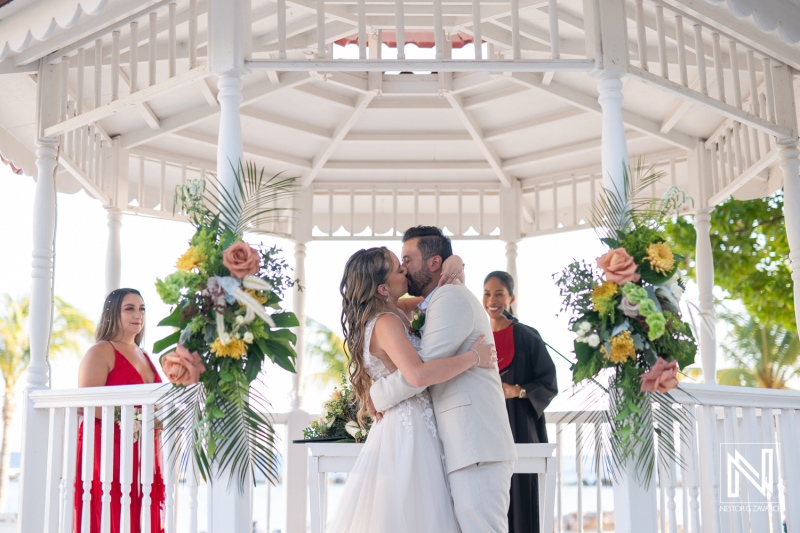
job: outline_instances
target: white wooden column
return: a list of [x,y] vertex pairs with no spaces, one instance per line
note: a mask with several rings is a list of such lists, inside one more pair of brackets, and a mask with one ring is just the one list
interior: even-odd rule
[[122,224],[122,212],[116,208],[107,208],[107,217],[108,237],[107,241],[105,270],[106,293],[107,294],[116,289],[120,288],[121,272],[121,239],[120,232]]
[[623,192],[623,170],[628,164],[628,156],[624,125],[622,118],[623,84],[620,76],[616,73],[606,72],[600,76],[598,83],[598,101],[602,108],[601,164],[604,188],[611,191]]
[[784,195],[784,210],[785,224],[790,251],[789,256],[791,261],[794,299],[795,305],[796,323],[800,326],[800,174],[800,164],[798,147],[796,142],[782,144],[779,154],[779,167],[783,175]]
[[26,374],[26,385],[23,403],[23,442],[20,469],[19,531],[44,531],[44,514],[40,512],[46,487],[47,450],[49,439],[49,416],[47,410],[35,410],[28,396],[33,391],[49,388],[48,369],[48,356],[50,331],[52,327],[54,248],[56,221],[56,199],[55,176],[59,144],[57,139],[43,136],[43,129],[58,122],[58,94],[59,80],[58,65],[49,65],[40,60],[37,89],[38,124],[39,138],[36,144],[36,156],[37,176],[34,200],[32,281],[30,303],[30,361]]
[[286,469],[287,491],[286,512],[288,533],[305,533],[307,529],[306,510],[308,506],[308,451],[304,445],[292,443],[292,440],[303,439],[303,430],[310,422],[309,414],[303,409],[303,394],[305,347],[306,296],[308,288],[305,267],[307,247],[306,243],[311,241],[313,189],[309,186],[299,190],[293,200],[295,215],[293,220],[292,237],[295,242],[294,252],[295,262],[295,278],[299,279],[305,290],[300,291],[296,285],[293,291],[293,311],[297,316],[299,324],[295,331],[297,338],[295,347],[297,358],[295,366],[296,372],[292,377],[291,410],[287,421],[288,442]]
[[518,249],[518,243],[522,237],[522,198],[523,194],[519,180],[514,179],[511,187],[500,186],[500,211],[501,215],[500,226],[500,239],[506,243],[505,252],[507,264],[506,271],[515,279],[515,312],[519,312],[520,301],[519,297],[521,281],[518,277],[517,265]]
[[[234,188],[235,172],[243,158],[241,122],[239,109],[242,99],[242,77],[246,72],[244,61],[248,56],[251,22],[249,14],[250,2],[246,0],[210,0],[208,13],[209,27],[209,70],[218,76],[218,99],[220,107],[217,159],[217,178],[221,186],[230,191]],[[208,531],[224,531],[234,533],[249,533],[252,529],[252,480],[246,483],[241,492],[234,486],[228,484],[230,471],[221,471],[212,464],[212,482],[209,488]]]
[[705,207],[698,210],[695,216],[696,244],[696,281],[698,285],[699,293],[700,320],[699,327],[699,345],[704,379],[705,383],[716,384],[716,337],[715,330],[716,322],[713,293],[714,281],[714,269],[712,249],[710,237],[712,208]]

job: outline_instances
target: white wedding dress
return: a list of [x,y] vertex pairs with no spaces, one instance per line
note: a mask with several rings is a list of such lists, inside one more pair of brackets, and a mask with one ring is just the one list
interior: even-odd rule
[[[385,411],[383,420],[374,424],[348,478],[334,519],[327,533],[459,533],[444,467],[442,447],[437,434],[437,428],[429,394],[427,390]],[[365,333],[364,346],[365,367],[375,381],[391,374],[381,361],[369,353],[369,344],[377,316],[368,322]],[[420,338],[409,335],[409,339],[418,351]]]

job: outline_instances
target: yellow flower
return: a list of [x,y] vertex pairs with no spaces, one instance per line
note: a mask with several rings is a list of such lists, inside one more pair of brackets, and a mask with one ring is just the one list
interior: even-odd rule
[[631,359],[635,358],[636,355],[634,343],[630,332],[626,330],[610,339],[611,349],[610,357],[605,350],[605,346],[601,346],[601,352],[605,358],[616,364],[623,363]]
[[663,275],[665,275],[673,271],[675,264],[673,253],[667,245],[663,243],[654,243],[649,245],[646,251],[647,254],[645,259],[650,262],[651,268],[655,271]]
[[258,291],[251,289],[246,289],[245,292],[252,296],[252,297],[262,305],[266,304],[267,300],[266,296],[263,295],[263,291]]
[[244,340],[231,339],[227,344],[223,344],[219,338],[216,338],[211,346],[211,352],[214,353],[219,357],[229,357],[235,359],[239,359],[248,352]]
[[614,309],[614,298],[618,292],[618,286],[616,283],[609,281],[604,281],[603,283],[594,287],[591,296],[596,311],[601,314],[606,314],[610,312]]
[[179,270],[186,271],[190,271],[195,268],[197,268],[205,261],[206,257],[198,248],[193,246],[188,249],[177,261],[176,266]]

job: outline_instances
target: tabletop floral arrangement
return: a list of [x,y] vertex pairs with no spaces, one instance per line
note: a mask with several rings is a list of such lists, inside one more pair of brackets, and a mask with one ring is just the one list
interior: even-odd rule
[[[596,259],[596,266],[580,261],[572,262],[556,279],[563,301],[562,311],[572,312],[571,326],[576,335],[574,343],[573,381],[577,384],[593,383],[601,393],[608,395],[608,410],[592,411],[595,422],[602,424],[607,433],[595,443],[603,457],[609,458],[613,476],[632,460],[645,485],[650,483],[655,464],[654,436],[659,436],[660,458],[666,461],[680,459],[672,434],[674,423],[687,423],[686,413],[674,408],[669,392],[678,386],[677,372],[694,362],[697,347],[689,324],[682,320],[679,303],[685,287],[678,265],[684,258],[673,253],[662,229],[666,218],[680,209],[690,199],[673,186],[659,200],[638,200],[638,196],[662,177],[664,173],[645,171],[640,164],[635,174],[625,171],[623,192],[605,190],[593,209],[592,224],[608,251]],[[610,375],[607,385],[599,382],[598,375],[606,369]]]
[[335,388],[330,398],[323,404],[323,408],[319,418],[313,421],[304,431],[304,439],[309,441],[318,440],[330,440],[361,443],[366,440],[372,423],[372,420],[368,413],[364,415],[364,422],[361,426],[357,420],[357,412],[351,387],[347,379],[343,377],[341,389]]
[[192,452],[203,479],[207,479],[212,464],[229,471],[241,483],[257,470],[273,481],[277,478],[276,434],[267,415],[269,404],[260,387],[254,387],[265,361],[269,360],[290,372],[294,372],[296,338],[289,328],[299,325],[295,314],[280,310],[284,293],[297,282],[287,274],[287,266],[276,248],[244,242],[243,234],[255,220],[282,215],[279,208],[261,208],[293,193],[295,179],[266,178],[251,163],[245,167],[239,164],[233,190],[225,190],[213,180],[191,180],[176,189],[176,203],[196,229],[188,249],[177,261],[177,270],[155,284],[159,295],[173,310],[159,325],[177,328],[174,333],[154,344],[154,351],[161,354],[162,367],[174,386],[160,401],[166,411],[158,416],[164,424],[164,439],[175,443],[169,451],[171,459],[183,461]]

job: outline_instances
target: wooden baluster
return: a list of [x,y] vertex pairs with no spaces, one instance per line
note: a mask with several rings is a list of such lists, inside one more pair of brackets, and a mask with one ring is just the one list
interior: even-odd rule
[[[760,109],[758,95],[758,89],[755,68],[755,62],[753,50],[748,48],[746,53],[748,76],[750,88],[750,112],[756,116],[760,116]],[[761,157],[758,135],[758,130],[755,128],[748,128],[752,135],[751,143],[753,150],[754,161],[759,161]]]
[[84,93],[85,63],[85,48],[79,48],[77,56],[78,58],[77,66],[76,95],[76,114],[79,115],[83,113]]
[[405,38],[404,4],[403,4],[404,0],[395,0],[396,35],[397,57],[398,60],[405,60],[405,55],[404,48],[406,43]]
[[783,481],[783,493],[784,497],[787,531],[797,531],[800,527],[798,523],[800,519],[800,491],[798,491],[798,474],[800,470],[797,459],[797,454],[793,452],[798,440],[796,413],[795,409],[781,409],[778,428],[778,438],[780,457],[780,474]]
[[551,53],[551,59],[555,60],[560,58],[559,31],[558,9],[557,0],[548,0],[548,11],[550,35]]
[[357,0],[358,16],[358,37],[359,59],[367,59],[367,48],[366,17],[366,0]]
[[463,235],[464,231],[463,230],[463,203],[462,190],[460,189],[458,190],[457,217],[457,228],[455,232],[454,231],[455,235]]
[[712,40],[715,74],[717,83],[718,95],[718,99],[722,102],[726,102],[724,74],[723,69],[723,59],[720,47],[720,37],[718,33],[712,33]]
[[129,60],[130,84],[129,93],[132,94],[138,91],[138,49],[139,45],[138,36],[138,21],[133,21],[130,25],[130,37]]
[[732,86],[734,94],[734,104],[738,109],[743,109],[740,82],[740,74],[738,64],[738,60],[736,42],[732,40],[729,40],[728,45],[731,65],[732,79]]
[[[324,59],[326,55],[325,26],[325,21],[324,0],[316,0],[317,20],[317,54],[320,59]],[[380,43],[377,44],[380,48]]]
[[583,502],[582,494],[583,480],[583,463],[581,450],[582,446],[583,430],[583,423],[576,423],[576,463],[577,489],[577,521],[578,533],[583,533],[584,529]]
[[[780,511],[779,486],[779,476],[775,474],[780,473],[780,468],[778,464],[779,455],[773,456],[773,483],[771,488],[770,511],[771,533],[783,533],[781,514]],[[772,445],[776,442],[776,429],[774,413],[772,409],[762,408],[760,421],[761,431],[761,442]]]
[[102,104],[102,68],[103,46],[102,39],[95,39],[94,58],[94,108],[99,108]]
[[120,58],[120,31],[117,30],[112,32],[111,68],[111,102],[116,101],[119,97]]
[[661,76],[666,79],[669,79],[666,42],[665,27],[663,8],[661,5],[656,5],[656,21],[658,40],[658,47]]
[[278,37],[279,59],[287,59],[286,46],[286,0],[277,0],[277,23]]
[[552,205],[554,216],[554,227],[555,229],[559,228],[559,222],[558,199],[558,182],[554,182],[552,188],[553,201]]
[[187,463],[187,469],[186,476],[189,495],[189,529],[190,533],[198,533],[198,475],[197,468],[193,454],[190,454]]
[[100,480],[102,484],[102,499],[101,522],[100,529],[101,533],[110,533],[111,529],[111,487],[113,478],[114,448],[114,406],[104,406],[102,409],[100,472]]
[[727,164],[726,145],[725,140],[724,133],[722,133],[718,136],[719,156],[718,162],[719,166],[719,174],[721,188],[724,188],[728,183]]
[[712,181],[714,190],[714,194],[715,193],[722,189],[721,178],[718,170],[719,162],[719,150],[720,148],[719,143],[714,143],[709,151],[709,153],[712,159],[711,163]]
[[680,82],[684,87],[689,87],[686,59],[686,52],[684,38],[684,30],[683,19],[681,15],[675,15],[676,35],[676,40],[679,66]]
[[699,435],[698,442],[701,447],[698,452],[700,456],[695,464],[699,466],[698,470],[702,476],[703,497],[701,501],[703,517],[703,533],[721,533],[719,511],[720,495],[718,463],[719,459],[718,450],[720,440],[718,437],[716,411],[716,407],[712,405],[698,406],[699,422]]
[[334,210],[334,198],[333,191],[329,191],[328,196],[328,212],[329,232],[329,236],[333,237],[332,236],[335,231],[334,225],[334,216],[333,218]]
[[162,160],[160,170],[160,187],[159,194],[160,192],[159,206],[160,211],[166,211],[165,207],[166,201],[166,161]]
[[444,59],[444,47],[443,40],[444,34],[443,23],[442,0],[433,0],[433,15],[434,35],[434,39],[436,51],[436,59],[440,60]]
[[[750,443],[763,442],[761,436],[761,429],[757,422],[756,411],[754,407],[742,407],[741,441],[745,443]],[[749,523],[745,520],[745,530],[753,531],[766,532],[769,530],[768,522],[769,518],[766,509],[762,509],[755,505],[751,507],[749,514],[750,519]],[[760,464],[761,458],[760,451],[756,450],[753,444],[745,447],[745,456],[752,466]],[[761,495],[757,493],[750,488],[749,492],[752,497],[761,498]]]
[[119,466],[120,470],[119,475],[121,494],[120,500],[121,504],[120,525],[122,533],[130,533],[131,519],[136,517],[131,517],[131,510],[132,490],[138,491],[138,487],[132,486],[134,468],[139,467],[133,463],[134,439],[134,407],[131,405],[125,405],[120,408],[120,443],[119,447],[120,451]]
[[70,532],[74,531],[75,496],[76,466],[78,434],[78,421],[77,408],[68,406],[65,410],[65,428],[64,432],[62,464],[62,473],[60,487],[60,532]]
[[540,231],[541,226],[540,221],[541,221],[540,200],[540,187],[537,183],[534,187],[535,195],[535,220],[536,232]]
[[155,452],[154,427],[155,418],[154,413],[154,405],[145,403],[142,407],[142,416],[139,443],[139,448],[141,468],[140,472],[142,488],[142,533],[153,533],[151,525],[150,512],[152,497],[151,493],[154,479],[154,464],[155,460],[154,453]]
[[[565,424],[559,422],[556,425],[556,454],[557,498],[556,517],[557,533],[563,533],[563,433]],[[538,212],[537,217],[538,220]]]
[[733,121],[730,128],[731,136],[731,140],[733,144],[734,158],[737,170],[736,176],[742,174],[745,168],[741,145],[740,132],[740,123]]
[[519,29],[519,0],[510,0],[511,13],[512,51],[512,58],[516,60],[521,58],[520,38]]
[[62,56],[59,68],[59,109],[58,114],[59,118],[59,122],[66,120],[67,116],[67,106],[69,98],[67,87],[68,87],[69,61],[69,56]]
[[735,145],[733,137],[733,128],[729,127],[726,132],[725,136],[726,140],[727,164],[728,171],[727,178],[728,179],[727,184],[729,184],[735,180],[737,176],[735,154]]
[[[688,412],[687,434],[680,447],[684,451],[683,456],[686,461],[686,469],[682,471],[684,482],[684,491],[688,490],[688,507],[690,518],[684,522],[684,532],[701,533],[700,524],[700,506],[699,497],[700,475],[699,452],[697,434],[697,406],[689,404],[684,406]],[[687,528],[691,523],[691,529]]]
[[479,226],[478,231],[480,235],[484,235],[485,202],[485,192],[482,188],[479,192]]
[[175,76],[177,72],[177,49],[176,26],[176,4],[172,1],[168,7],[169,26],[168,33],[168,53],[169,77],[171,78]]
[[478,60],[482,60],[482,45],[481,22],[480,0],[472,0],[473,37],[474,59]]
[[197,29],[198,25],[197,18],[197,0],[190,0],[189,5],[189,34],[188,38],[189,68],[192,69],[197,66]]
[[163,468],[163,474],[166,495],[165,502],[165,533],[175,533],[176,529],[177,509],[177,503],[175,495],[176,491],[177,469],[175,467],[177,463],[177,457],[171,456],[176,446],[175,432],[166,433],[161,454],[160,463]]
[[[656,478],[658,494],[659,501],[658,504],[658,513],[659,517],[658,526],[660,533],[666,533],[667,515],[666,490],[666,476],[661,459],[657,457],[656,468]],[[664,453],[659,445],[658,455]]]
[[705,61],[704,44],[702,34],[702,26],[696,23],[693,27],[695,36],[695,54],[699,80],[700,84],[700,90],[704,95],[708,95],[708,89],[706,68]]
[[[677,533],[677,515],[676,492],[677,480],[676,461],[670,458],[668,467],[665,472],[665,476],[667,483],[666,491],[667,495],[667,508],[669,529],[670,533]],[[666,434],[666,438],[671,438],[673,443],[673,449],[677,450],[679,445],[679,428],[674,426],[671,428],[667,428]],[[672,408],[668,406],[665,408]]]
[[[376,235],[376,218],[377,214],[376,205],[376,191],[374,186],[371,191],[371,235],[374,236]],[[438,218],[438,211],[437,216]]]
[[82,454],[82,467],[81,476],[83,487],[82,504],[81,533],[90,533],[91,529],[91,488],[93,479],[94,465],[94,459],[95,407],[84,407]]
[[[350,210],[349,208],[350,213],[349,228],[348,232],[351,237],[355,234],[355,194],[353,189],[351,188],[349,198]],[[414,225],[417,225],[416,219],[417,220],[416,212],[415,211]],[[415,192],[415,201],[417,200],[416,191]]]
[[84,169],[85,172],[91,181],[95,180],[93,175],[95,166],[94,164],[96,155],[95,152],[96,148],[95,141],[95,125],[93,124],[88,127],[87,134],[87,163]]
[[63,467],[62,463],[63,459],[62,451],[64,447],[64,408],[49,408],[49,440],[48,444],[44,512],[44,519],[45,533],[57,533],[59,525],[60,477]]
[[148,51],[149,55],[148,60],[148,85],[153,86],[156,82],[156,69],[157,65],[156,61],[157,57],[157,13],[154,11],[149,14],[149,32]]
[[[736,444],[747,441],[739,438],[737,410],[735,407],[726,406],[724,409],[724,415],[722,422],[724,433],[724,442],[732,444]],[[743,526],[742,521],[745,517],[745,511],[734,513],[727,513],[727,518],[730,518],[730,531],[734,533],[743,533]],[[747,482],[740,485],[740,490],[743,494],[748,495]],[[731,448],[721,450],[723,460],[725,457],[725,452]],[[720,463],[723,468],[728,463]],[[742,500],[747,500],[746,496]],[[724,522],[726,517],[723,517]]]
[[771,62],[769,57],[764,57],[762,60],[766,99],[767,104],[766,107],[766,116],[769,121],[775,123],[775,114],[774,91],[772,74],[771,70]]
[[[759,106],[761,110],[761,117],[765,118],[767,114],[767,96],[762,92],[759,96]],[[762,141],[764,145],[764,154],[768,153],[771,149],[771,137],[766,131],[762,131]]]
[[94,162],[92,172],[92,181],[96,184],[101,184],[101,162],[103,158],[101,134],[98,128],[96,128],[92,140],[94,147]]
[[647,48],[646,31],[643,8],[643,0],[635,0],[635,12],[637,35],[637,40],[640,68],[649,72],[649,68],[647,54]]
[[[602,533],[603,529],[602,493],[602,459],[601,454],[597,454],[595,459],[596,489],[596,506],[597,528],[597,533]],[[600,443],[602,436],[602,425],[598,423],[594,425],[595,431],[595,441]]]
[[139,207],[144,207],[145,197],[144,170],[145,160],[144,156],[140,156],[139,161],[138,189],[137,199]]
[[[68,131],[64,137],[63,151],[68,155],[66,156],[76,162],[75,151],[75,129]],[[66,113],[66,119],[68,120],[74,116],[75,107],[75,103],[72,99],[67,102]]]

